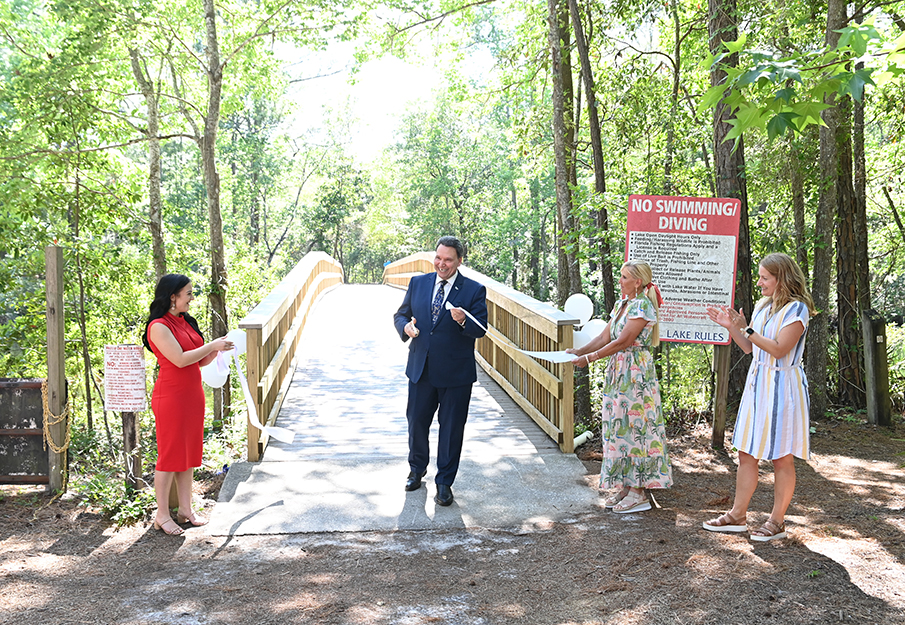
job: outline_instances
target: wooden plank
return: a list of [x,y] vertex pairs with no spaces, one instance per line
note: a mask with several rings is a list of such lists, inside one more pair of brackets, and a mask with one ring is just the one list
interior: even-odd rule
[[476,359],[478,363],[491,378],[504,389],[508,392],[512,400],[542,429],[554,440],[562,446],[563,436],[562,430],[558,428],[541,413],[529,402],[516,391],[509,382],[486,361],[480,355],[476,355]]
[[515,345],[504,336],[503,336],[492,327],[488,329],[487,334],[493,342],[524,370],[542,385],[550,392],[556,395],[560,394],[562,381],[531,357],[521,353]]
[[0,483],[11,484],[49,484],[50,478],[45,475],[0,475]]
[[[262,333],[260,328],[251,327],[246,329],[246,378],[250,389],[257,389],[262,369],[262,344],[261,337]],[[260,460],[261,451],[259,445],[260,431],[249,424],[247,414],[245,418],[247,430],[247,458],[251,463]],[[255,397],[255,407],[258,414],[263,414],[263,399]]]
[[[560,427],[566,434],[560,442],[560,447],[563,452],[572,453],[574,449],[574,368],[571,363],[563,363],[559,365],[563,380],[568,382],[563,384],[563,392],[557,396],[560,398],[559,407]],[[559,342],[562,350],[573,347],[573,332],[572,327],[561,326]]]
[[[47,360],[47,386],[48,410],[56,417],[62,415],[66,405],[65,392],[65,322],[63,304],[63,295],[64,291],[63,272],[64,265],[62,248],[48,245],[45,249],[46,279],[46,296]],[[57,453],[49,443],[47,448],[50,478],[48,482],[49,490],[53,492],[63,491],[66,456],[65,451]],[[48,434],[58,449],[67,444],[67,419],[48,426]]]

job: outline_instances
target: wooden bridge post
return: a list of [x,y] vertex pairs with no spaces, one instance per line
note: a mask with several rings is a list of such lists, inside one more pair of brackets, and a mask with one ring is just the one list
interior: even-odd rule
[[[250,392],[254,400],[255,408],[258,412],[258,420],[263,423],[267,416],[263,411],[262,399],[259,395],[259,385],[262,373],[265,368],[263,357],[262,332],[261,328],[246,328],[246,362],[247,372],[246,377]],[[262,453],[260,440],[262,432],[248,423],[247,430],[247,461],[256,462],[260,460]]]
[[65,446],[67,438],[68,416],[63,414],[66,405],[65,370],[65,334],[63,300],[64,283],[63,278],[63,259],[62,248],[55,246],[46,246],[45,251],[46,275],[45,279],[46,289],[47,363],[47,409],[50,415],[45,412],[44,418],[64,416],[59,421],[55,419],[45,427],[45,432],[51,440],[48,445],[49,477],[48,489],[53,492],[61,492],[64,487],[64,473],[66,469],[66,451],[57,446]]
[[868,422],[876,425],[891,426],[891,402],[889,392],[888,362],[885,319],[875,310],[869,309],[861,311],[866,378],[867,412]]
[[[560,449],[565,453],[574,453],[574,367],[570,362],[560,364],[562,387],[562,397],[560,403],[560,423],[563,439],[560,443]],[[574,327],[570,325],[562,325],[558,327],[560,349],[565,350],[574,346]]]

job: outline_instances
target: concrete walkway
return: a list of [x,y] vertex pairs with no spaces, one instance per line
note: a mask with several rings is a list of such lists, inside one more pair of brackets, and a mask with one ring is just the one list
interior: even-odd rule
[[[212,535],[270,534],[468,527],[499,528],[529,527],[573,518],[598,506],[598,497],[582,463],[572,454],[564,454],[481,369],[473,393],[459,473],[453,488],[455,502],[446,508],[434,504],[433,464],[421,489],[408,493],[403,489],[407,471],[406,379],[404,372],[408,346],[399,340],[391,320],[405,293],[399,289],[374,285],[342,285],[322,297],[309,319],[301,342],[299,364],[277,424],[297,432],[291,446],[271,440],[260,463],[237,463],[230,468],[208,527]],[[437,427],[435,422],[431,435],[432,464],[435,460]]]

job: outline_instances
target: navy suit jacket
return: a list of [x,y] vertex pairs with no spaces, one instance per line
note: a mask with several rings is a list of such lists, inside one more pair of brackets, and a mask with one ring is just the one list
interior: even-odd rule
[[[483,337],[486,332],[467,316],[464,327],[458,325],[444,305],[435,326],[431,327],[431,308],[436,272],[412,277],[402,304],[394,316],[394,324],[402,340],[407,342],[410,338],[404,331],[404,326],[414,317],[420,334],[410,343],[406,374],[410,381],[417,383],[425,372],[431,385],[437,388],[443,388],[473,384],[477,380],[474,353],[475,339]],[[447,301],[454,306],[465,309],[486,327],[487,323],[486,290],[483,285],[459,273],[454,284],[446,286],[448,293]]]

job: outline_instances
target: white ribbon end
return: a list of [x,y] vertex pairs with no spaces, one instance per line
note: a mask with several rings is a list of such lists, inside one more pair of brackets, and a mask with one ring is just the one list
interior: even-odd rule
[[269,426],[265,426],[264,430],[268,435],[286,444],[291,444],[294,440],[295,432],[284,428]]

